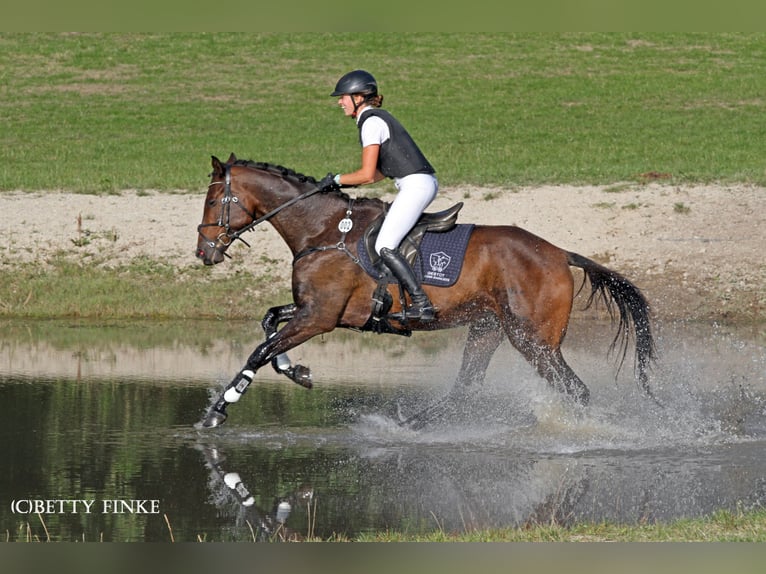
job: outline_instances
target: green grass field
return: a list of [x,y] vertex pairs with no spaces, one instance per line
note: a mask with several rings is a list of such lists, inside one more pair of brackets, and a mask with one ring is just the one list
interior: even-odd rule
[[[358,168],[360,153],[356,129],[329,95],[341,74],[361,66],[376,74],[385,105],[405,123],[437,169],[441,185],[473,184],[496,187],[495,193],[512,192],[515,186],[551,183],[617,184],[661,178],[666,183],[721,181],[766,184],[766,74],[766,34],[682,33],[601,33],[479,34],[457,33],[131,34],[0,33],[0,190],[63,190],[80,193],[117,193],[129,189],[200,193],[207,187],[211,155],[275,162],[312,176]],[[160,262],[135,261],[112,271],[62,254],[43,265],[6,263],[14,268],[0,284],[0,318],[80,317],[97,319],[198,318],[202,309],[213,309],[217,318],[260,319],[261,309],[242,303],[253,286],[268,293],[269,278],[247,273],[214,279],[201,268],[185,270],[180,281],[156,281],[177,273]],[[286,285],[273,285],[275,298],[285,297]]]
[[766,34],[678,33],[469,34],[465,33],[273,34],[0,34],[0,116],[0,190],[62,189],[78,192],[118,192],[124,188],[199,191],[206,185],[210,155],[227,156],[231,151],[244,158],[278,163],[310,175],[355,169],[359,155],[356,130],[328,95],[340,75],[359,66],[375,73],[387,108],[401,119],[436,166],[442,185],[466,183],[506,187],[543,183],[608,183],[640,180],[650,174],[669,174],[674,181],[709,181],[766,183],[766,124],[763,120],[766,103]]

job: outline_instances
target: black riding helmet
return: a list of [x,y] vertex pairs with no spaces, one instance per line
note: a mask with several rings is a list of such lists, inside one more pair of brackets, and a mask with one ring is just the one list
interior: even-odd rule
[[378,87],[375,78],[369,72],[362,70],[354,70],[344,75],[338,81],[334,90],[331,96],[341,96],[345,94],[362,94],[368,96],[376,95]]

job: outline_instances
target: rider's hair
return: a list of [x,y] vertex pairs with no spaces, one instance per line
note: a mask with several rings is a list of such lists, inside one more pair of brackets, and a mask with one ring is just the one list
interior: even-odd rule
[[365,102],[374,107],[379,108],[382,106],[383,100],[383,94],[373,94],[365,95]]

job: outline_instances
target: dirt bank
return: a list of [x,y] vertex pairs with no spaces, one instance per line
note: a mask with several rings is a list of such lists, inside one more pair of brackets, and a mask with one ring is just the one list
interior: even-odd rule
[[[456,201],[466,202],[460,220],[490,224],[517,224],[564,248],[591,257],[627,275],[645,291],[657,315],[670,319],[763,320],[766,316],[766,259],[762,251],[766,245],[766,188],[740,185],[677,186],[662,184],[605,186],[551,186],[505,190],[468,187],[444,188],[430,210],[442,209]],[[0,210],[6,222],[0,267],[6,273],[19,261],[44,263],[54,256],[115,263],[137,256],[154,257],[178,266],[199,265],[193,256],[197,225],[202,215],[203,199],[201,194],[141,192],[125,191],[118,195],[93,196],[61,192],[29,193],[19,191],[0,194]],[[290,254],[268,224],[251,234],[252,251],[238,245],[230,251],[235,258],[217,267],[216,273],[226,274],[263,260],[264,256],[274,261],[270,266],[287,285]]]

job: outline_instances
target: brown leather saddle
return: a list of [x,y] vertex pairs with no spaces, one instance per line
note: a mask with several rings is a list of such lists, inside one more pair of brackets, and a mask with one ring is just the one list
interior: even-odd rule
[[[399,250],[411,266],[415,262],[420,245],[426,232],[448,232],[456,226],[458,215],[464,204],[460,202],[445,210],[437,212],[429,212],[423,213],[418,221],[401,243]],[[386,214],[386,211],[370,224],[364,233],[362,243],[371,261],[374,265],[378,263],[379,257],[374,248],[376,240]]]

